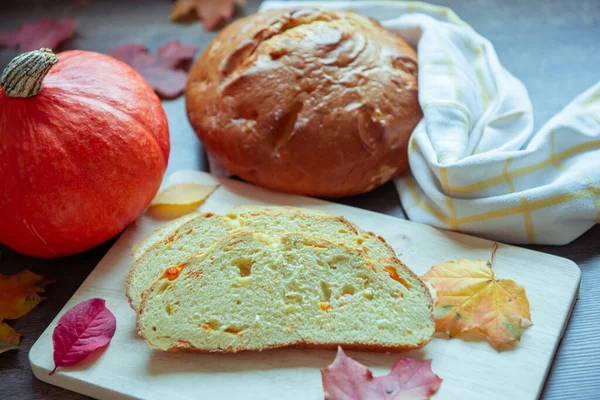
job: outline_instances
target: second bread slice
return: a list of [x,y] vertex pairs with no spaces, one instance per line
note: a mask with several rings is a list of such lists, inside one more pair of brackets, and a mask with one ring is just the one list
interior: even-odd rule
[[343,218],[327,213],[319,213],[298,208],[289,208],[273,209],[252,206],[254,207],[238,207],[239,213],[232,212],[224,216],[212,213],[200,214],[178,228],[176,234],[148,248],[141,256],[136,259],[129,272],[126,291],[130,304],[134,310],[138,310],[144,292],[162,273],[168,266],[180,263],[191,255],[205,250],[223,237],[241,229],[255,231],[276,237],[289,232],[303,232],[362,249],[367,256],[374,259],[395,257],[395,253],[383,239],[369,232],[360,231],[352,224]]

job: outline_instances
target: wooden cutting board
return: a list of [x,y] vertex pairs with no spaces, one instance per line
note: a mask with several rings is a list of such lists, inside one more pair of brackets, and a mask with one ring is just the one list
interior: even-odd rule
[[[210,355],[151,352],[135,331],[135,314],[130,308],[124,294],[124,282],[132,260],[130,250],[134,244],[163,223],[144,215],[126,230],[31,349],[29,359],[35,376],[45,382],[101,399],[129,398],[162,399],[323,399],[320,370],[333,361],[336,352],[328,351],[289,349],[242,353],[235,355]],[[433,370],[444,380],[435,399],[532,399],[539,396],[577,295],[581,274],[577,265],[566,259],[517,247],[501,244],[496,255],[496,271],[499,278],[512,278],[525,287],[530,303],[533,326],[526,330],[521,341],[514,350],[499,353],[485,343],[436,338],[422,350],[405,354],[410,357],[433,359]],[[451,232],[372,212],[314,199],[272,192],[238,181],[216,178],[201,172],[181,171],[169,176],[164,185],[181,182],[217,183],[221,185],[200,209],[222,213],[239,204],[286,205],[326,210],[343,216],[365,229],[374,231],[386,239],[404,262],[421,276],[435,263],[459,258],[488,259],[493,245],[491,241]],[[54,375],[48,376],[53,367],[52,332],[62,314],[78,303],[93,297],[102,297],[117,319],[117,332],[108,348],[98,351],[77,367],[58,370]],[[373,369],[375,375],[386,374],[400,355],[348,352],[351,357]]]

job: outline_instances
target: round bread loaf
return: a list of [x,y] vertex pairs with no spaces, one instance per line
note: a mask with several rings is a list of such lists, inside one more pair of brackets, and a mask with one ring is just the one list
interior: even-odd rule
[[323,197],[340,197],[370,191],[408,168],[407,148],[410,135],[422,116],[418,100],[416,52],[401,38],[381,27],[375,20],[349,12],[300,8],[261,13],[239,20],[225,28],[211,43],[192,67],[186,91],[186,102],[189,119],[208,152],[226,168],[243,179],[274,190]]

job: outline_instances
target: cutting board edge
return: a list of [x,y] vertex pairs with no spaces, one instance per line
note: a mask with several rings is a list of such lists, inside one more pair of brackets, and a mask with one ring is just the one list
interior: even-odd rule
[[[31,358],[32,353],[41,341],[41,336],[36,341],[30,350],[28,358],[34,376],[39,380],[46,383],[93,398],[106,399],[140,399],[106,387],[94,384],[85,380],[72,375],[58,374],[48,375],[52,370],[39,364]],[[44,331],[43,336],[52,325],[54,322]],[[62,309],[60,314],[62,315]]]

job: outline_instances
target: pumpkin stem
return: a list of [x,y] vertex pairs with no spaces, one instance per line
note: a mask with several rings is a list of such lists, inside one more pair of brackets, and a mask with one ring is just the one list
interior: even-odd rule
[[7,66],[4,70],[0,82],[0,86],[8,97],[30,98],[38,94],[42,91],[42,82],[54,64],[59,61],[58,57],[49,49],[44,48],[21,54],[15,57]]

